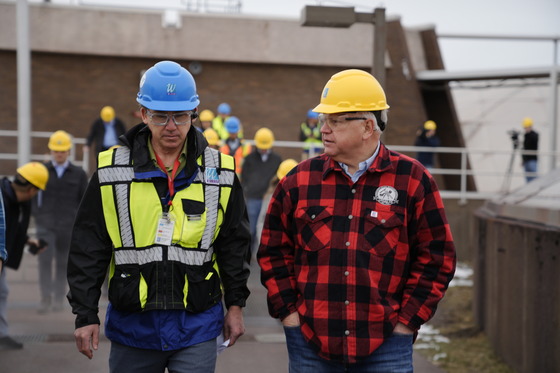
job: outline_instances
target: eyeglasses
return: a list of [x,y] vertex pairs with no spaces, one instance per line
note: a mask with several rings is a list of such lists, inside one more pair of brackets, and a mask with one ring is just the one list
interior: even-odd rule
[[324,114],[320,114],[319,119],[319,121],[321,125],[325,123],[333,130],[334,130],[341,127],[344,123],[357,120],[366,120],[369,118],[363,117],[330,117]]
[[152,121],[154,125],[161,126],[165,126],[168,122],[171,116],[176,126],[184,125],[190,122],[192,117],[194,113],[193,111],[175,112],[171,113],[158,112],[154,112],[150,110],[147,110],[147,114]]

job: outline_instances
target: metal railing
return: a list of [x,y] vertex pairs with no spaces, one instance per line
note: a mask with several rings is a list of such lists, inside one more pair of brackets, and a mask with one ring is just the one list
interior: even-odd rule
[[[541,159],[545,157],[560,154],[549,151],[523,151],[519,149],[502,150],[492,149],[477,149],[454,147],[423,147],[386,144],[389,149],[414,157],[416,153],[423,151],[437,153],[440,157],[446,154],[460,154],[460,168],[431,168],[430,172],[434,175],[448,176],[452,175],[460,177],[460,190],[441,190],[442,198],[457,199],[461,203],[465,203],[469,200],[491,199],[505,194],[515,187],[525,184],[526,173],[520,168],[516,169],[512,167],[514,159],[518,159],[523,154],[537,154]],[[89,174],[89,152],[77,151],[76,145],[86,145],[86,138],[73,138],[74,145],[70,157],[71,161],[80,166]],[[299,149],[303,150],[306,143],[298,141],[284,141],[276,140],[273,147],[277,149],[286,148]],[[17,161],[18,157],[17,153],[0,153],[0,160],[13,160]],[[49,138],[52,133],[46,132],[32,131],[31,135],[33,139],[40,138]],[[17,137],[19,132],[12,130],[0,130],[0,137]],[[474,177],[477,187],[477,191],[469,191],[467,187],[467,181],[470,176]],[[46,156],[46,152],[41,154],[31,154],[31,160],[44,161]],[[310,157],[315,156],[313,146],[308,153]],[[246,140],[249,144],[254,145],[254,140]],[[543,174],[538,172],[533,175],[537,177]],[[493,167],[483,167],[489,165]]]
[[[85,152],[79,152],[82,155],[81,160],[76,158],[77,156],[76,145],[85,145],[87,139],[72,137],[73,145],[71,150],[69,159],[75,164],[81,166],[88,174],[89,170],[89,153]],[[52,132],[36,131],[31,131],[31,139],[40,138],[48,139],[52,134]],[[0,153],[0,160],[11,160],[18,161],[18,153]],[[0,130],[0,137],[12,137],[16,138],[19,134],[17,130]],[[31,154],[30,160],[34,161],[45,161],[46,153],[41,154]],[[45,152],[49,151],[45,146]]]

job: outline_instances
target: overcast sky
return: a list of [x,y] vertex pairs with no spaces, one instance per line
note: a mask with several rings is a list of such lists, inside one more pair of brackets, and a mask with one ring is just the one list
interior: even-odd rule
[[[404,26],[410,27],[434,25],[438,34],[457,34],[535,36],[553,36],[560,37],[560,0],[432,0],[341,1],[284,0],[280,1],[242,0],[242,12],[248,14],[270,15],[298,18],[304,5],[353,6],[360,12],[373,12],[375,7],[385,7],[387,16],[398,16]],[[460,70],[550,66],[554,61],[554,45],[552,41],[528,42],[524,41],[470,40],[440,38],[440,46],[443,51],[445,65],[448,70]]]

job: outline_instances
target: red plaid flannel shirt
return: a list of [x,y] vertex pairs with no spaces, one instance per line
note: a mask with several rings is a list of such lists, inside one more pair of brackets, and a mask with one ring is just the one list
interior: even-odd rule
[[352,363],[373,353],[392,332],[398,321],[415,330],[432,317],[454,274],[456,260],[454,243],[435,181],[421,164],[411,158],[389,150],[382,143],[380,152],[367,172],[354,184],[338,164],[325,155],[302,162],[279,183],[268,207],[258,255],[263,284],[268,290],[269,311],[272,317],[283,319],[294,311],[299,313],[303,335],[323,358]]

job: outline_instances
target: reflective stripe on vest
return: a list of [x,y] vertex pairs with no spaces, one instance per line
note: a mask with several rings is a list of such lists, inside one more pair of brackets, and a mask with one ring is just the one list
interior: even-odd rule
[[[115,247],[114,265],[129,264],[144,264],[162,260],[162,247],[148,243],[143,240],[142,244],[135,242],[134,231],[131,220],[130,192],[134,177],[134,173],[130,157],[130,151],[128,147],[121,147],[100,154],[98,174],[102,191],[104,210],[108,231]],[[206,172],[198,172],[193,183],[203,184],[206,221],[198,247],[186,249],[180,245],[171,244],[168,248],[168,259],[188,265],[199,265],[212,260],[213,249],[212,244],[219,231],[218,224],[218,216],[220,209],[220,201],[225,211],[229,197],[230,188],[225,194],[221,189],[233,186],[235,174],[233,170],[234,163],[232,158],[208,147],[204,151],[203,157],[199,157],[199,162],[203,161],[202,169]],[[140,182],[139,188],[146,187],[147,183]],[[118,226],[118,232],[113,226]],[[138,234],[146,234],[145,231]],[[137,248],[136,244],[142,247]],[[151,183],[149,188],[153,188]]]

